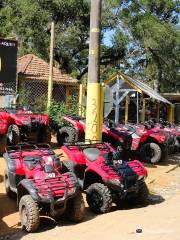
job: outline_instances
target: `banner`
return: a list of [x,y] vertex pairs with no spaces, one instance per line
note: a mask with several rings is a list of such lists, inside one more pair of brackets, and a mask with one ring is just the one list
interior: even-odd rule
[[14,95],[16,92],[17,72],[17,51],[18,45],[17,41],[13,40],[4,39],[0,39],[0,95]]

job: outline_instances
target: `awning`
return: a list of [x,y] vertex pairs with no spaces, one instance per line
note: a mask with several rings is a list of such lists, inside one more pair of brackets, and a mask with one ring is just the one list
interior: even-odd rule
[[156,99],[158,101],[168,104],[172,104],[172,103],[158,93],[146,84],[136,79],[134,79],[120,72],[118,72],[110,78],[111,79],[104,82],[108,84],[111,82],[115,80],[117,76],[123,80],[133,88],[137,91],[141,93],[145,93],[147,95],[151,98]]

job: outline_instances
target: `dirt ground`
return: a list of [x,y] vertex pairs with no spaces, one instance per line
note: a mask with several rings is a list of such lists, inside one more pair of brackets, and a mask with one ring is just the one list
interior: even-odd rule
[[[170,156],[167,162],[157,165],[146,165],[149,173],[147,183],[151,192],[149,199],[149,204],[146,206],[127,206],[122,209],[118,209],[114,206],[111,212],[107,214],[97,216],[89,211],[88,207],[86,205],[86,216],[84,221],[79,224],[73,224],[64,220],[57,223],[51,219],[42,218],[39,232],[32,234],[26,234],[21,231],[19,215],[15,201],[8,198],[5,194],[3,180],[3,176],[5,164],[3,158],[0,158],[0,239],[23,239],[31,240],[46,239],[49,237],[56,239],[62,238],[66,240],[81,240],[98,239],[103,238],[104,240],[109,239],[115,240],[118,239],[155,239],[153,240],[162,239],[179,240],[180,230],[179,226],[180,212],[180,153],[173,156]],[[142,229],[142,233],[135,233],[138,228]],[[54,147],[55,151],[59,154],[59,148]]]

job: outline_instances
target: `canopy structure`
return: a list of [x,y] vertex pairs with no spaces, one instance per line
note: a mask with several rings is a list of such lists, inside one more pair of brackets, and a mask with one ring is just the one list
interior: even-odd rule
[[161,102],[167,105],[168,113],[168,119],[171,123],[173,120],[173,106],[171,102],[169,101],[146,84],[136,79],[134,79],[120,72],[116,72],[118,73],[113,74],[110,79],[106,80],[105,83],[111,87],[114,96],[115,114],[115,122],[118,123],[119,119],[119,106],[121,102],[125,99],[125,122],[129,121],[128,120],[128,115],[129,95],[130,97],[133,93],[136,95],[137,117],[137,123],[139,123],[139,96],[141,96],[142,105],[141,118],[141,122],[145,122],[145,117],[146,101],[149,99],[153,99],[157,101],[157,118],[159,118],[159,105]]

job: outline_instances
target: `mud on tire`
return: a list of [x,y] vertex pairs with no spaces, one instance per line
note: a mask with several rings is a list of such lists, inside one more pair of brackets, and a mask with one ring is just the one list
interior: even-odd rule
[[71,221],[76,222],[81,222],[83,220],[85,213],[85,206],[82,194],[79,192],[74,198],[70,199],[67,203],[66,209],[64,215],[68,217],[67,218]]
[[26,230],[28,232],[32,232],[36,231],[39,225],[40,221],[39,213],[39,209],[37,204],[32,198],[30,195],[24,195],[20,200],[19,205],[19,209],[21,221],[22,229]]
[[155,143],[151,142],[152,143],[147,143],[143,145],[140,151],[140,156],[142,160],[142,161],[152,163],[154,164],[160,161],[161,160],[162,152],[162,151],[159,145]]
[[106,213],[109,212],[112,206],[112,198],[110,190],[109,191],[108,187],[101,183],[95,183],[91,185],[90,185],[86,191],[87,192],[86,199],[88,204],[90,208],[93,212],[98,214],[102,213]]
[[76,142],[78,139],[78,134],[75,128],[71,127],[63,127],[59,129],[57,133],[57,141],[59,146],[61,146],[65,143],[67,143]]

